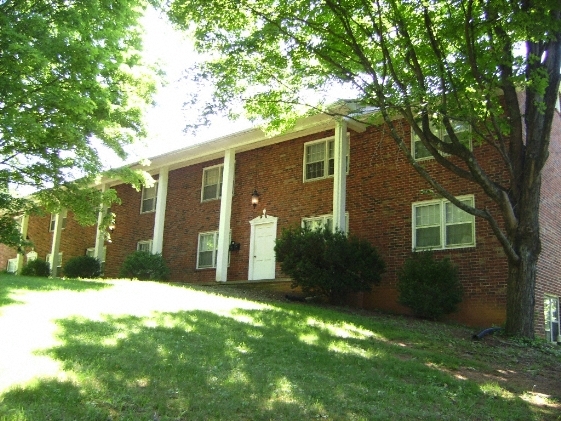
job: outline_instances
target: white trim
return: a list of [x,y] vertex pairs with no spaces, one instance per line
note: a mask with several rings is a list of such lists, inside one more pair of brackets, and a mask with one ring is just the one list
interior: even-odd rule
[[[274,232],[276,238],[278,223],[278,217],[267,215],[264,210],[264,214],[255,218],[249,222],[251,226],[250,237],[249,263],[248,274],[248,280],[255,280],[254,273],[255,242],[256,226],[261,225],[268,224],[272,223]],[[274,276],[270,279],[274,279]],[[276,263],[276,258],[274,260]]]
[[[468,243],[446,246],[446,226],[451,224],[446,224],[446,204],[451,203],[450,201],[443,199],[438,199],[416,202],[412,204],[411,222],[412,226],[412,247],[413,251],[428,250],[442,250],[447,249],[470,248],[476,246],[475,217],[472,215],[468,214],[471,218],[472,237],[473,242],[468,244]],[[438,246],[430,246],[420,247],[416,246],[416,235],[417,231],[416,222],[416,209],[420,207],[428,206],[438,204],[440,205],[439,213],[440,245]],[[471,206],[475,206],[474,195],[457,196],[457,200],[471,199]]]
[[[158,189],[158,181],[156,180],[153,185],[153,186],[148,188],[144,186],[143,186],[141,195],[140,210],[140,214],[151,213],[155,212],[157,203]],[[153,200],[152,206],[151,206],[149,210],[144,210],[144,202],[149,200]],[[154,193],[153,197],[144,198],[147,189],[154,189]]]
[[[30,215],[27,214],[16,217],[16,221],[18,224],[20,229],[20,233],[23,239],[27,239],[28,230],[29,222],[29,216]],[[17,260],[17,273],[20,274],[22,269],[24,265],[24,256],[22,253],[18,253],[16,258]]]
[[[221,199],[222,190],[223,178],[224,163],[203,168],[202,178],[201,197],[201,202],[204,202]],[[205,184],[205,173],[210,170],[214,169],[219,167],[219,180],[217,185],[217,189],[216,196],[211,198],[204,198]]]
[[155,214],[155,218],[153,234],[153,242],[151,252],[154,254],[162,253],[163,249],[165,218],[169,173],[169,167],[161,167],[158,180],[158,186],[156,198]]
[[[50,222],[49,227],[49,232],[54,232],[55,221],[57,214],[51,214]],[[65,229],[67,220],[67,210],[65,209],[61,211],[63,217],[62,224],[62,229]]]
[[[560,301],[559,297],[551,294],[544,294],[544,328],[546,339],[550,342],[556,342],[561,343],[561,314]],[[552,314],[553,312],[551,308],[549,308],[549,314],[547,313],[548,309],[546,307],[546,301],[552,301],[556,308],[554,309],[556,316]],[[557,332],[557,337],[552,336],[552,329],[554,324],[556,324]],[[549,325],[549,330],[548,327],[548,323]]]
[[[58,255],[57,269],[61,269],[62,267],[63,252],[59,252]],[[47,253],[46,258],[47,263],[49,264],[49,268],[51,269],[51,273],[53,271],[52,268],[52,258],[51,260],[52,253]],[[53,275],[53,277],[55,276],[57,275]]]
[[[198,233],[198,239],[196,261],[196,269],[199,270],[212,269],[216,269],[216,264],[218,248],[218,241],[217,237],[219,236],[219,232],[219,230],[212,231],[202,232]],[[199,266],[199,257],[201,241],[201,235],[209,235],[213,233],[213,240],[212,261],[212,266]],[[228,252],[228,266],[230,262],[230,255]],[[231,238],[231,231],[229,235],[229,241]]]
[[17,257],[15,258],[9,259],[8,258],[6,271],[9,273],[13,273],[13,274],[17,273],[18,269],[18,263],[19,259]]
[[[422,143],[421,139],[416,135],[415,131],[411,127],[411,154],[416,161],[421,161],[434,159],[433,155],[429,153],[430,155],[418,158],[417,159],[415,146],[416,142],[420,142],[421,145],[426,149]],[[441,140],[447,135],[445,128],[441,127],[437,127],[431,123],[430,126],[432,132]],[[469,145],[468,147],[471,151],[473,148],[473,143],[471,133],[471,127],[467,125],[467,130],[463,130],[455,133],[459,134],[467,131],[469,134]],[[449,155],[443,153],[444,157]]]
[[56,262],[57,258],[60,260],[60,254],[59,256],[62,231],[62,228],[64,224],[66,209],[62,209],[59,213],[56,214],[53,234],[49,261],[51,269],[51,277],[58,277],[58,272],[59,264],[55,265],[52,263]]
[[231,229],[230,231],[233,190],[233,184],[235,169],[235,152],[232,148],[225,151],[222,175],[223,180],[221,196],[219,220],[219,233],[217,243],[216,273],[214,279],[218,282],[227,282],[227,271],[230,257],[229,250],[229,246],[231,237]]
[[[335,136],[331,136],[311,141],[304,143],[303,156],[303,164],[302,168],[303,182],[311,182],[328,178],[332,178],[333,174],[329,175],[329,143],[332,142],[334,143],[334,155],[335,153]],[[306,169],[307,161],[307,148],[315,144],[319,144],[320,143],[325,143],[324,154],[325,152],[324,161],[323,176],[319,177],[309,178],[306,177],[307,173]],[[346,133],[347,144],[346,165],[346,174],[350,173],[349,172],[350,164],[350,137],[349,133]],[[335,159],[335,156],[332,158]]]
[[[333,229],[333,214],[325,214],[321,215],[307,217],[301,217],[301,227],[304,228],[306,222],[321,221],[322,227],[328,228],[327,221],[331,219],[332,222],[331,225]],[[348,233],[349,231],[349,212],[345,212],[345,232]]]
[[333,231],[338,230],[347,232],[348,228],[346,221],[346,181],[348,166],[349,146],[350,140],[347,131],[347,126],[346,121],[342,120],[337,122],[335,130],[334,147],[333,197]]
[[[142,240],[137,242],[136,251],[146,251],[150,253],[151,253],[152,249],[152,245],[153,241],[152,239],[148,240]],[[143,250],[144,247],[142,246],[146,246],[147,250]]]
[[96,258],[101,262],[99,263],[105,263],[106,259],[106,256],[107,248],[105,245],[102,250],[101,259],[97,258],[95,254],[95,247],[91,247],[86,249],[86,251],[85,255],[88,256]]

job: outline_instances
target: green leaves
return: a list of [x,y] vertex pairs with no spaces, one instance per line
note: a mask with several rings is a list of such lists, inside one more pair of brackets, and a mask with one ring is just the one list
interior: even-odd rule
[[[59,2],[50,0],[32,1],[22,0],[15,2],[0,2],[0,185],[9,185],[18,189],[22,186],[38,189],[53,188],[36,195],[35,200],[42,200],[47,209],[55,211],[63,207],[71,209],[81,223],[95,223],[98,204],[114,201],[105,194],[97,193],[90,188],[90,181],[103,170],[95,145],[101,142],[119,156],[126,156],[123,147],[144,134],[142,119],[145,106],[150,103],[155,85],[153,71],[142,62],[139,52],[141,48],[139,20],[146,6],[145,0],[117,1],[108,0]],[[80,182],[72,185],[68,182],[80,178]]]

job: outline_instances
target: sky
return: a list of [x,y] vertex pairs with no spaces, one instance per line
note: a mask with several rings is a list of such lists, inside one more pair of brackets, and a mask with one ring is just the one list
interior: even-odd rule
[[[196,134],[184,132],[188,121],[187,114],[189,110],[184,109],[184,102],[188,99],[190,91],[198,88],[183,77],[187,69],[194,64],[198,57],[185,34],[174,29],[164,14],[153,9],[149,9],[143,21],[145,29],[144,48],[144,57],[150,63],[157,62],[165,73],[164,80],[164,86],[160,86],[155,97],[155,106],[149,109],[146,116],[146,122],[148,134],[147,138],[139,141],[127,149],[129,156],[126,162],[134,162],[144,158],[148,158],[232,133],[251,127],[250,123],[244,120],[232,122],[226,119],[216,119],[211,126],[198,129]],[[107,157],[111,167],[124,164],[116,157]]]

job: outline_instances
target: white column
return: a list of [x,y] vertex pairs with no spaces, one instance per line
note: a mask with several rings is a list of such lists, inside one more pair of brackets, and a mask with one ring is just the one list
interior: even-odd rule
[[346,205],[346,168],[347,144],[347,124],[343,119],[337,121],[335,129],[334,150],[334,174],[333,197],[333,230],[337,229],[344,232],[346,231],[345,215]]
[[64,209],[55,215],[55,223],[54,227],[52,244],[50,256],[51,276],[56,277],[61,274],[58,274],[59,254],[63,221],[63,215]]
[[[107,211],[107,207],[102,205],[98,213],[98,218],[97,225],[95,242],[94,257],[100,261],[98,262],[103,262],[103,252],[105,241],[105,231],[100,229],[104,218]],[[106,184],[101,186],[101,191],[105,192],[106,188]]]
[[153,254],[162,253],[163,249],[164,228],[166,207],[168,183],[169,167],[165,166],[160,169],[157,188],[156,208],[155,215],[154,234],[153,232],[152,252]]
[[[22,216],[22,218],[20,228],[20,232],[23,239],[25,240],[27,236],[28,227],[29,219],[29,215],[26,214]],[[24,258],[23,249],[22,252],[18,252],[17,257],[17,273],[20,274],[24,264]]]
[[225,153],[222,186],[220,212],[219,226],[217,250],[216,279],[217,282],[227,282],[228,261],[230,238],[230,229],[232,202],[233,186],[235,163],[235,151],[229,148]]

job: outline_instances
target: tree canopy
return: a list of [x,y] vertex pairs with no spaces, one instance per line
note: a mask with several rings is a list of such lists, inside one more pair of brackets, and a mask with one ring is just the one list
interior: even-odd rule
[[[289,126],[302,111],[302,104],[308,105],[308,112],[332,112],[324,101],[334,85],[345,85],[360,108],[340,117],[359,118],[361,109],[376,109],[375,117],[382,117],[398,146],[418,173],[427,180],[434,191],[462,209],[487,221],[504,249],[509,265],[507,302],[507,332],[533,337],[536,263],[541,249],[539,234],[539,206],[542,170],[547,160],[552,121],[559,94],[559,70],[561,66],[561,4],[556,0],[429,0],[421,2],[406,0],[239,0],[172,0],[169,12],[171,20],[194,35],[197,49],[208,58],[200,65],[196,78],[214,85],[214,98],[204,109],[205,113],[227,110],[232,104],[243,105],[247,116],[264,120],[275,130]],[[423,164],[415,159],[410,141],[397,126],[397,121],[406,121],[425,149],[437,162],[460,178],[477,184],[496,205],[497,210],[471,206],[456,199]],[[461,133],[468,127],[474,144],[489,144],[503,168],[499,170],[483,167]],[[309,91],[324,94],[310,101]]]
[[[33,211],[38,203],[48,211],[57,211],[64,207],[71,209],[80,223],[94,223],[100,203],[109,204],[117,199],[113,191],[102,192],[91,187],[104,167],[98,152],[99,145],[104,145],[121,157],[125,157],[124,146],[145,135],[142,123],[143,112],[154,91],[154,72],[141,61],[141,29],[139,20],[147,6],[146,0],[95,0],[91,1],[25,0],[0,0],[0,193],[5,199],[1,207],[2,217],[0,239],[12,246],[14,238],[6,240],[14,229],[13,216],[24,211]],[[31,201],[10,201],[9,190],[18,192],[27,189],[40,190]],[[142,175],[129,172],[123,176],[136,183],[142,181]]]

